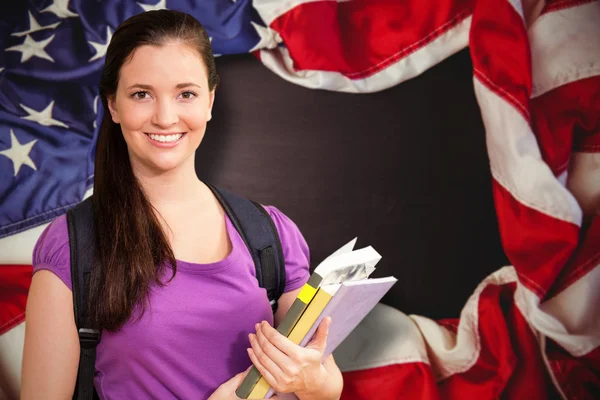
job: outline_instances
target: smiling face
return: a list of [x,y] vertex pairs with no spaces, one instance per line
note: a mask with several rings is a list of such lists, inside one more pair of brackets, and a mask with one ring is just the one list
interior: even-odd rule
[[206,68],[200,55],[187,45],[176,41],[171,41],[159,47],[146,45],[137,48],[129,61],[122,66],[119,73],[119,80],[115,96],[107,100],[113,122],[120,124],[127,145],[132,168],[137,172],[157,174],[179,168],[194,167],[194,155],[203,138],[207,123],[211,118],[211,112],[214,99],[214,91],[209,90]]

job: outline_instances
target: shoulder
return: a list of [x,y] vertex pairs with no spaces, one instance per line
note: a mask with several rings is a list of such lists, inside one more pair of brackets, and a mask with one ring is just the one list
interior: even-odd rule
[[48,270],[56,275],[71,289],[70,258],[70,251],[68,229],[66,215],[62,215],[51,222],[42,233],[38,239],[33,251],[32,257],[33,273],[43,269]]
[[289,235],[297,235],[301,233],[296,223],[292,219],[279,209],[275,206],[271,205],[266,205],[262,207],[264,207],[267,211],[275,224],[277,229],[280,234]]
[[287,249],[289,251],[300,251],[306,254],[308,259],[309,251],[308,245],[303,235],[295,222],[275,206],[269,205],[264,207],[272,218],[278,232],[285,254]]
[[286,267],[286,292],[300,288],[308,279],[309,275],[310,257],[310,253],[308,245],[303,235],[295,222],[275,206],[269,205],[264,207],[271,217],[279,234]]

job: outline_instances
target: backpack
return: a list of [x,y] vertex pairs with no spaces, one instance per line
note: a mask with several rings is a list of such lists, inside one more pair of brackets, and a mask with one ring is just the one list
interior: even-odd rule
[[[76,384],[73,399],[82,400],[89,400],[98,398],[93,382],[95,368],[96,348],[100,340],[101,332],[90,327],[88,319],[87,304],[88,282],[93,258],[94,240],[94,226],[91,196],[67,212],[67,219],[70,249],[70,257],[74,314],[80,342],[80,357]],[[256,268],[256,276],[259,286],[265,289],[274,314],[277,308],[277,302],[284,290],[286,280],[284,259],[280,239],[276,228],[269,214],[260,204],[238,196],[223,189],[208,184],[250,252]]]

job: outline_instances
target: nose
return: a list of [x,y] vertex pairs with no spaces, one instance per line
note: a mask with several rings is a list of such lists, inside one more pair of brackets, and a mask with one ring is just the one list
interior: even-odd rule
[[153,114],[152,123],[162,128],[168,128],[172,126],[177,123],[179,119],[176,108],[171,102],[167,101],[157,101],[156,104],[155,109]]

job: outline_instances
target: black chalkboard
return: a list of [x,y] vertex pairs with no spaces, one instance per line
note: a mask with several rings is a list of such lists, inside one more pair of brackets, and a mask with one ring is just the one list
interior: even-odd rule
[[307,89],[283,80],[250,55],[219,58],[217,66],[221,79],[206,136],[196,155],[196,167],[199,177],[265,204],[275,205],[297,223],[311,248],[312,269],[328,254],[355,236],[359,236],[358,247],[371,244],[384,256],[374,276],[394,275],[400,280],[382,301],[407,313],[415,313],[434,318],[456,317],[479,282],[490,273],[508,263],[501,246],[491,190],[491,178],[485,142],[485,133],[473,89],[471,63],[468,50],[464,50],[417,77],[387,90],[371,94],[350,94]]

